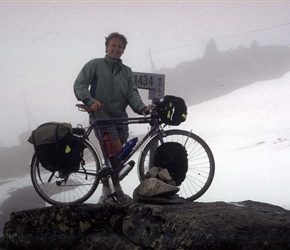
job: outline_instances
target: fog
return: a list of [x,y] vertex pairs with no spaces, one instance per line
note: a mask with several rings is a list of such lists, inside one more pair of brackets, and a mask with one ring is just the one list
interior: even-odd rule
[[[126,35],[129,43],[122,58],[124,63],[132,67],[133,71],[146,72],[152,72],[152,66],[149,59],[149,48],[156,69],[167,68],[173,68],[181,62],[194,60],[203,56],[205,46],[210,39],[215,39],[220,51],[236,48],[240,46],[247,46],[255,39],[260,46],[269,45],[290,45],[289,29],[290,3],[262,2],[162,2],[79,2],[0,2],[0,42],[0,93],[2,106],[0,127],[1,131],[0,147],[9,147],[20,144],[18,138],[22,132],[31,130],[44,122],[53,120],[70,122],[75,125],[87,119],[87,115],[76,110],[74,106],[76,102],[72,89],[74,81],[82,66],[89,60],[96,57],[103,57],[105,53],[104,42],[106,36],[113,31],[117,31]],[[170,86],[166,85],[166,91],[170,93]],[[146,104],[151,101],[145,99]]]

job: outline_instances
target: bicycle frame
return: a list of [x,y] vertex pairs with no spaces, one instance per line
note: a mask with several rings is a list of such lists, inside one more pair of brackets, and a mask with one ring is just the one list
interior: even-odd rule
[[101,133],[98,127],[100,125],[123,124],[139,124],[146,123],[151,125],[151,128],[146,134],[136,145],[125,159],[120,162],[114,169],[113,171],[117,173],[123,168],[125,164],[142,145],[156,132],[159,136],[159,140],[163,143],[162,136],[162,132],[163,130],[159,124],[159,118],[149,117],[137,117],[121,118],[99,119],[95,119],[88,128],[84,135],[81,136],[81,138],[88,139],[90,134],[94,130],[97,139],[98,139],[105,167],[101,166],[101,170],[106,167],[112,170],[112,167],[110,159],[107,155],[104,145],[103,136],[102,138]]

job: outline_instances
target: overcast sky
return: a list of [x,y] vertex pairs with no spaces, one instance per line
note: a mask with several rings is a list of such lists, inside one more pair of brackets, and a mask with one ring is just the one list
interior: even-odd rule
[[219,50],[235,49],[240,46],[248,47],[254,39],[261,45],[283,45],[290,46],[290,2],[158,2],[71,2],[67,1],[59,2],[10,2],[0,2],[0,93],[2,106],[1,113],[1,134],[0,146],[9,146],[17,144],[17,139],[20,133],[50,120],[64,120],[69,121],[86,117],[78,113],[73,107],[76,101],[72,91],[72,85],[82,66],[89,60],[96,57],[103,57],[105,53],[104,43],[106,35],[117,30],[128,38],[128,46],[122,58],[125,64],[129,65],[134,71],[151,72],[148,54],[150,48],[156,69],[164,67],[174,67],[181,62],[194,60],[202,57],[207,41],[215,38]]

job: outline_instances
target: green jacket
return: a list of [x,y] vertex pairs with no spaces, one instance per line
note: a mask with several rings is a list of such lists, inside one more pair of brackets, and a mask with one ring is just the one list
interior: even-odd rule
[[94,59],[85,64],[78,76],[74,84],[74,92],[77,99],[87,105],[92,105],[95,101],[99,101],[104,105],[102,109],[94,112],[96,118],[102,119],[109,118],[120,118],[128,117],[126,110],[127,106],[129,105],[135,113],[139,113],[146,105],[142,101],[136,86],[132,79],[132,69],[123,64],[121,59],[117,60],[112,59],[106,55],[105,58]]

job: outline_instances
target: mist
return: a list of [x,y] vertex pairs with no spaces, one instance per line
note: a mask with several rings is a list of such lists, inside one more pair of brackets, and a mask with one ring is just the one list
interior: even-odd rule
[[[230,2],[167,2],[85,2],[0,2],[0,43],[0,94],[2,103],[0,128],[1,130],[0,147],[9,147],[19,145],[19,136],[22,132],[29,131],[41,124],[51,120],[72,122],[74,124],[87,120],[87,116],[77,111],[75,107],[76,100],[72,90],[72,86],[81,68],[89,59],[105,56],[105,38],[109,33],[117,31],[125,35],[128,40],[128,45],[122,58],[124,63],[130,66],[134,72],[149,72],[163,68],[174,68],[181,63],[195,60],[202,57],[207,44],[212,38],[216,41],[219,51],[224,51],[250,45],[254,39],[261,46],[272,45],[283,46],[289,46],[290,42],[289,32],[290,22],[289,17],[290,3],[258,2],[254,3]],[[170,93],[171,85],[170,78],[166,77],[166,92]],[[150,63],[149,56],[150,49],[154,66]],[[146,96],[144,103],[152,103]]]

